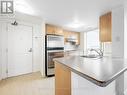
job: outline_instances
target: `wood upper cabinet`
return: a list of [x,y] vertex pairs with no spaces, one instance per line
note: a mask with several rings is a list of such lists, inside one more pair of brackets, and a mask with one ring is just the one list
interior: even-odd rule
[[46,34],[54,34],[55,32],[55,27],[51,25],[47,24],[46,25]]
[[47,24],[46,25],[46,34],[61,35],[63,35],[63,29],[59,27],[53,25]]
[[74,37],[77,39],[76,45],[80,45],[80,32],[75,32],[64,30],[64,43],[65,43],[69,42],[67,40],[68,38],[73,36]]
[[100,26],[99,24],[100,28],[100,42],[111,42],[112,40],[112,15],[110,11],[109,13],[105,14],[100,17]]
[[80,43],[80,33],[78,32],[73,32],[73,34],[77,39],[76,45],[79,45]]
[[56,29],[55,34],[58,35],[63,35],[63,29],[59,27],[56,27]]
[[68,42],[67,39],[69,36],[70,34],[71,36],[71,32],[66,30],[64,30],[64,43],[67,43]]
[[64,30],[60,27],[48,24],[46,24],[46,34],[59,35],[63,35],[64,37],[64,43],[67,43],[68,42],[67,39],[68,38],[72,36],[74,36],[77,40],[76,45],[80,45],[80,32],[74,32],[66,30]]

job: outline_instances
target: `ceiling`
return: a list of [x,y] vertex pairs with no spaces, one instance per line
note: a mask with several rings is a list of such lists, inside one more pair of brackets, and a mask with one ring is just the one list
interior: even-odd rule
[[[98,28],[99,16],[103,14],[112,10],[112,9],[122,5],[123,4],[123,0],[15,0],[16,4],[15,3],[17,11],[26,13],[32,15],[38,16],[44,18],[47,23],[51,23],[52,24],[58,25],[67,29],[75,31],[89,31],[87,30]],[[75,23],[79,25],[80,26],[76,27]],[[71,27],[71,25],[73,26],[75,27]]]

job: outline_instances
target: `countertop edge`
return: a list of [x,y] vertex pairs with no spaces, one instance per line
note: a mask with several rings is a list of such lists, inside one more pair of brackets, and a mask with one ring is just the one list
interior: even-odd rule
[[89,81],[90,81],[95,84],[101,87],[106,87],[108,85],[117,78],[124,72],[127,70],[127,68],[126,68],[122,70],[118,73],[116,74],[111,78],[105,81],[101,81],[96,79],[89,76],[74,69],[64,64],[57,60],[53,60],[56,61],[58,63],[62,64],[64,66],[69,69],[73,72],[86,79]]

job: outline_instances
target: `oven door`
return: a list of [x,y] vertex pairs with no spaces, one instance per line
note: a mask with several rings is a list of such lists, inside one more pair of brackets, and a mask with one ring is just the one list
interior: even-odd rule
[[48,51],[47,54],[47,75],[46,73],[47,76],[54,75],[54,69],[55,65],[53,59],[55,58],[59,58],[64,56],[64,52],[62,51],[56,51],[58,50],[54,51],[56,50],[50,50],[52,51]]

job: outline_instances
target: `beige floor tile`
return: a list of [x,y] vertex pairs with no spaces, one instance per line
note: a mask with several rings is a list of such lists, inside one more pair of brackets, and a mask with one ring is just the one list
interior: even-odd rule
[[0,95],[56,95],[54,94],[55,92],[54,77],[46,78],[42,78],[40,73],[38,72],[36,73],[34,73],[20,76],[9,78],[6,79],[1,81],[0,84]]

